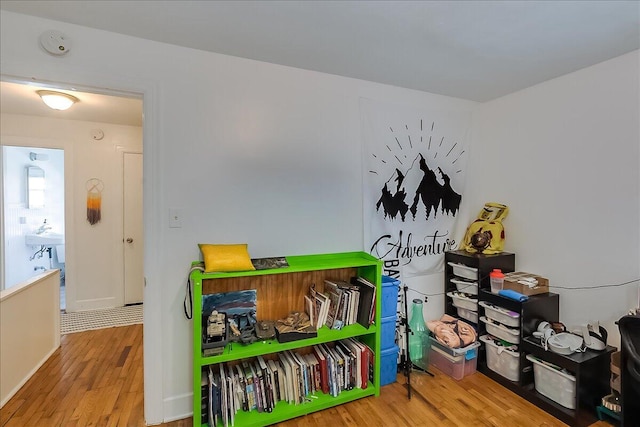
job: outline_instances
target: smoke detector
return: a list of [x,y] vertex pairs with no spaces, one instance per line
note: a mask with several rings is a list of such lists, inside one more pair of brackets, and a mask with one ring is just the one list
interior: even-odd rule
[[48,52],[53,55],[59,56],[67,53],[71,48],[71,42],[66,35],[59,31],[55,30],[48,30],[41,35],[39,40],[42,47]]
[[98,141],[103,139],[104,138],[104,134],[103,130],[99,129],[92,129],[91,131],[91,135],[92,139]]

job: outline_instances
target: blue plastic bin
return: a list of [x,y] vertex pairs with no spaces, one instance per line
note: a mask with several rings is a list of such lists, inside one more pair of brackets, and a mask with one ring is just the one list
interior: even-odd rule
[[397,306],[400,281],[388,276],[382,275],[382,288],[381,317],[384,318],[397,315]]
[[396,315],[387,317],[381,319],[381,327],[380,331],[381,337],[381,350],[385,350],[396,346],[395,340],[396,320]]
[[382,386],[396,382],[397,374],[397,368],[398,364],[397,362],[399,350],[399,346],[394,346],[386,350],[381,350],[380,365],[380,385]]

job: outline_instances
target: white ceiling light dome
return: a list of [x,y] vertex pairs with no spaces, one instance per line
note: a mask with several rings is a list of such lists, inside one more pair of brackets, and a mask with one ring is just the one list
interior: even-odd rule
[[39,90],[37,92],[47,106],[52,109],[64,111],[71,107],[74,103],[79,102],[79,99],[72,95],[60,92],[45,90]]

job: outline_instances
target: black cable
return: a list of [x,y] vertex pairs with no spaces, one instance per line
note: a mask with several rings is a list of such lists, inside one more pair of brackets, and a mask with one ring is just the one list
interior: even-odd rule
[[[562,289],[571,290],[585,290],[603,288],[614,287],[618,287],[628,285],[636,282],[640,282],[640,278],[634,279],[629,281],[617,284],[611,284],[591,286],[575,287],[566,287],[553,285],[549,285],[550,288]],[[433,294],[428,294],[409,287],[407,289],[423,296],[430,297],[440,296],[446,294],[446,292],[441,292]]]
[[551,288],[554,288],[572,290],[579,290],[603,288],[612,287],[618,287],[623,286],[637,282],[640,282],[640,277],[639,279],[635,279],[625,282],[617,284],[595,285],[595,286],[573,287],[567,287],[552,285],[548,286]]
[[196,270],[204,272],[204,268],[202,264],[191,267],[191,268],[187,276],[187,280],[185,296],[183,303],[183,308],[186,319],[192,319],[193,315],[193,292],[191,280],[191,273]]
[[[549,285],[549,288],[560,289],[574,290],[578,290],[606,288],[612,288],[629,285],[636,282],[640,282],[640,279],[634,279],[626,282],[621,283],[604,285],[588,286],[579,286],[574,288],[570,288],[565,286]],[[425,293],[413,288],[407,287],[407,289],[423,296],[428,297],[436,297],[442,295],[446,295],[446,292],[440,292],[433,294],[425,294]]]

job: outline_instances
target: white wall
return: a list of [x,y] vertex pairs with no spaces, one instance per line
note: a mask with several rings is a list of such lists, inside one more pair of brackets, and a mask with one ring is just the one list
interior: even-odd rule
[[[144,92],[145,230],[145,417],[150,424],[190,415],[191,409],[191,324],[182,313],[185,278],[190,262],[199,258],[198,242],[247,242],[252,256],[289,255],[363,249],[359,97],[442,110],[471,110],[476,103],[335,76],[198,51],[10,13],[1,12],[0,63],[1,73],[88,86],[106,87]],[[51,28],[65,32],[73,41],[73,50],[65,57],[50,57],[37,44],[38,35]],[[168,228],[169,210],[172,206],[183,209],[183,228]]]
[[[286,255],[363,249],[361,173],[361,139],[358,101],[360,97],[429,109],[471,111],[476,103],[351,79],[192,50],[1,11],[0,65],[1,73],[95,86],[144,92],[145,206],[145,417],[150,424],[189,415],[191,406],[191,323],[181,314],[188,263],[199,257],[197,242],[247,242],[252,256]],[[610,238],[606,238],[607,249],[595,254],[590,236],[573,229],[575,222],[591,227],[601,217],[573,206],[590,207],[591,194],[584,194],[582,183],[572,178],[585,169],[574,158],[585,158],[579,141],[597,142],[584,129],[598,114],[591,110],[606,107],[577,94],[598,89],[579,79],[568,78],[534,96],[527,91],[486,105],[477,120],[462,216],[463,228],[488,199],[509,203],[513,212],[506,222],[508,249],[518,252],[518,267],[548,275],[554,283],[594,284],[638,274],[638,122],[605,117],[605,127],[626,142],[597,141],[601,155],[586,150],[589,165],[602,156],[615,159],[632,182],[616,182],[625,192],[613,228],[617,236],[624,227],[628,234],[612,248]],[[608,107],[621,88],[621,103],[638,113],[630,98],[637,95],[637,81],[628,81],[638,66],[626,62],[611,70],[586,71],[592,84],[613,85],[615,91],[599,94]],[[73,50],[65,57],[50,57],[37,46],[37,36],[51,28],[63,31],[74,41]],[[563,314],[581,312],[584,302],[603,305],[601,295],[591,293],[570,309],[571,297],[563,297]],[[183,209],[183,228],[168,228],[170,207]],[[543,221],[542,208],[561,200],[567,212],[557,212]],[[560,186],[551,177],[560,177],[577,196],[550,195]],[[617,296],[606,307],[613,317],[627,302]],[[442,286],[441,275],[434,275],[412,286]],[[584,251],[589,261],[597,257],[600,262],[582,263],[574,250]],[[568,139],[578,151],[570,158],[570,148],[556,149]],[[546,226],[554,230],[546,241],[539,238]],[[552,104],[563,99],[569,105],[562,111]],[[577,108],[588,120],[570,119]],[[616,168],[607,164],[604,171],[619,178]],[[566,272],[579,270],[577,282]],[[586,183],[592,187],[596,178],[586,177]],[[537,169],[522,167],[527,166],[537,160]],[[555,144],[547,139],[560,135]],[[556,108],[556,117],[546,113]],[[511,174],[503,173],[506,163]]]
[[[601,320],[612,336],[611,343],[617,346],[620,340],[614,322],[637,304],[640,273],[640,179],[639,172],[640,122],[639,53],[636,51],[481,105],[474,117],[474,142],[469,159],[466,207],[474,216],[485,201],[499,201],[511,207],[506,223],[506,251],[516,252],[516,266],[519,270],[537,273],[550,279],[551,291],[560,294],[560,319],[567,325],[579,325],[591,320]],[[585,288],[619,284],[636,279],[635,283],[617,287]]]
[[[1,114],[0,119],[0,131],[3,145],[13,145],[58,148],[64,150],[65,224],[60,231],[65,231],[66,269],[65,283],[67,311],[75,311],[113,307],[123,304],[124,293],[123,276],[122,218],[123,206],[123,150],[142,152],[142,129],[138,127],[72,120],[54,119],[23,115]],[[101,221],[93,226],[86,219],[87,180],[95,177],[103,181],[104,185],[102,196]],[[105,135],[103,140],[95,141],[91,136],[91,129],[102,129]]]
[[53,353],[60,346],[60,327],[59,270],[51,270],[6,290],[0,291],[0,379],[0,407],[4,405]]

